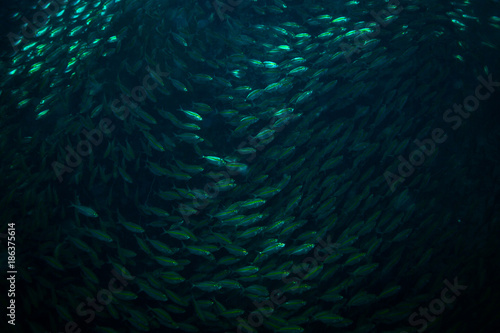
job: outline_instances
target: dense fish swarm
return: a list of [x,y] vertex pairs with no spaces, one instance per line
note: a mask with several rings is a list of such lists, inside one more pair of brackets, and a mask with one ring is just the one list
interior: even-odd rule
[[16,304],[3,319],[18,332],[407,332],[497,332],[496,298],[499,289],[496,233],[499,229],[500,132],[498,128],[500,16],[498,0],[475,4],[469,1],[293,1],[279,0],[153,1],[111,1],[54,0],[9,7],[3,15],[6,49],[2,50],[0,96],[2,245],[9,246],[2,261],[15,278],[6,286],[7,304]]

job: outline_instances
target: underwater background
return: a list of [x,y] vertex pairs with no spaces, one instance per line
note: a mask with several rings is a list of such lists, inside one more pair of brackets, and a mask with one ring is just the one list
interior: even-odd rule
[[0,195],[2,266],[6,277],[2,282],[3,332],[440,332],[496,332],[500,331],[499,300],[500,125],[498,112],[500,103],[500,1],[343,1],[227,0],[203,1],[156,0],[86,1],[48,0],[36,2],[20,1],[2,5],[0,29],[0,145],[2,153]]

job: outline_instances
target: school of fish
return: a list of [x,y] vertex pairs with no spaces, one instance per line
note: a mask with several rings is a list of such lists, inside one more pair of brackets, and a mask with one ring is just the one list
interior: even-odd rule
[[[446,2],[416,1],[314,1],[259,0],[217,1],[57,0],[40,2],[10,14],[9,50],[2,52],[0,92],[2,165],[2,221],[17,221],[18,323],[28,332],[366,332],[415,332],[422,328],[458,332],[460,323],[446,320],[426,321],[411,314],[430,302],[443,287],[443,279],[473,275],[449,250],[454,247],[469,252],[476,247],[457,236],[456,228],[468,228],[465,217],[476,214],[444,205],[437,194],[454,181],[442,168],[445,134],[432,131],[438,127],[457,126],[468,121],[462,114],[442,113],[482,83],[482,92],[494,94],[500,31],[500,11],[484,10],[466,0]],[[470,198],[471,210],[483,212],[488,207],[480,197]],[[421,150],[425,161],[420,167],[410,153]]]

